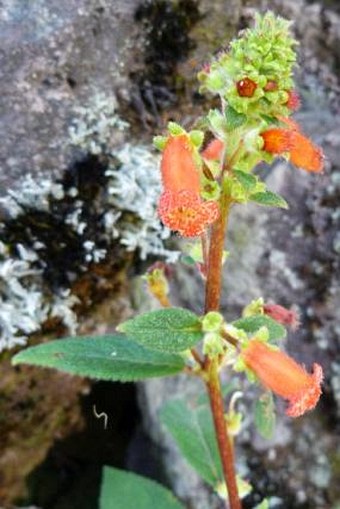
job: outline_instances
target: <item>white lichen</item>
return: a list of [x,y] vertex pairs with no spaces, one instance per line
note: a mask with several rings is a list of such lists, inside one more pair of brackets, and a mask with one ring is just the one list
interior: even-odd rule
[[62,185],[42,176],[39,176],[39,180],[33,178],[32,174],[26,174],[15,189],[10,189],[5,197],[0,197],[0,204],[5,208],[7,212],[12,218],[16,218],[19,214],[23,213],[28,209],[36,209],[46,211],[49,209],[49,202],[48,198],[52,195],[55,199],[60,200],[64,198],[64,191]]
[[[85,270],[90,263],[97,263],[106,258],[109,247],[118,242],[126,251],[136,251],[143,261],[150,255],[164,258],[171,263],[178,258],[179,252],[166,248],[164,241],[170,237],[170,231],[161,224],[156,209],[161,187],[159,167],[159,156],[155,155],[149,146],[126,143],[118,149],[113,148],[112,137],[114,131],[127,129],[128,124],[120,119],[116,112],[117,105],[114,97],[96,94],[90,104],[75,110],[77,116],[70,128],[70,144],[83,150],[88,155],[103,154],[110,163],[106,171],[107,187],[101,190],[100,200],[97,204],[99,238],[92,238],[95,234],[85,220],[87,203],[78,198],[79,190],[74,186],[67,189],[43,175],[33,177],[28,173],[0,202],[9,217],[14,219],[28,211],[43,211],[53,216],[54,212],[51,207],[51,200],[59,201],[67,197],[68,204],[65,216],[58,215],[58,221],[63,220],[79,238],[84,254],[79,270]],[[0,241],[0,350],[24,344],[28,335],[39,330],[43,322],[52,317],[58,317],[72,335],[77,332],[77,318],[74,307],[79,300],[66,288],[51,292],[43,276],[43,271],[37,270],[36,266],[45,267],[45,262],[41,263],[39,251],[47,248],[43,242],[33,238],[30,250],[22,244],[13,245],[16,256],[10,255],[4,243]]]
[[127,128],[129,124],[121,119],[117,114],[117,101],[114,95],[108,96],[103,93],[96,93],[90,102],[85,106],[79,106],[74,109],[75,117],[69,129],[70,143],[81,148],[87,152],[97,155],[103,152],[107,147],[111,145],[112,136],[116,129],[122,131]]
[[[114,166],[109,168],[105,174],[110,177],[108,186],[109,202],[115,209],[121,212],[113,225],[106,221],[107,232],[117,239],[117,230],[119,234],[119,241],[129,251],[138,250],[142,261],[151,255],[165,257],[169,263],[177,260],[179,255],[177,251],[167,249],[163,242],[170,237],[170,231],[162,225],[158,217],[156,208],[161,190],[161,181],[159,169],[159,157],[152,153],[149,146],[125,144],[121,149],[112,153],[121,163],[121,167]],[[123,212],[131,212],[135,220],[126,219]],[[117,223],[119,220],[119,228]]]
[[32,268],[32,263],[38,259],[37,253],[17,244],[18,258],[10,256],[4,243],[0,241],[0,351],[19,345],[24,345],[29,335],[39,330],[42,324],[50,317],[58,317],[68,329],[71,334],[75,334],[78,325],[76,316],[71,308],[79,301],[76,297],[70,294],[69,290],[59,295],[47,296],[44,287],[42,272]]

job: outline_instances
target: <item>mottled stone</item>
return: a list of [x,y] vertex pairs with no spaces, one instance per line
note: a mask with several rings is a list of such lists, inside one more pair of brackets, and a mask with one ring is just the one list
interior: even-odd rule
[[0,188],[12,185],[17,179],[27,172],[37,173],[41,171],[59,176],[73,156],[68,146],[68,129],[74,108],[87,102],[93,96],[100,92],[110,95],[127,87],[127,76],[136,57],[131,48],[134,30],[133,17],[138,1],[134,0],[119,2],[88,0],[62,0],[55,2],[44,0],[29,2],[18,0],[4,0],[0,12],[0,33],[1,51],[0,84],[1,89],[0,108],[1,113],[0,134],[2,141],[0,149]]

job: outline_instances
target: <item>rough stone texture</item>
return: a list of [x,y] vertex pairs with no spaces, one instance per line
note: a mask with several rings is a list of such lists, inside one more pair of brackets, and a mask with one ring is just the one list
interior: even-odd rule
[[0,107],[1,115],[0,134],[2,141],[0,152],[0,188],[11,185],[26,172],[37,173],[41,171],[58,175],[70,161],[72,154],[68,147],[68,128],[73,108],[83,104],[98,92],[103,92],[110,96],[119,90],[124,91],[127,85],[126,77],[136,59],[136,53],[131,51],[131,39],[134,29],[133,16],[138,0],[127,0],[123,2],[114,2],[103,0],[62,0],[55,2],[40,0],[33,2],[18,0],[5,0],[1,2],[0,17],[1,62],[0,71],[1,100]]
[[[229,36],[238,25],[245,26],[254,8],[271,9],[295,20],[295,29],[301,44],[301,68],[297,75],[305,105],[298,117],[307,132],[324,147],[327,158],[325,177],[316,177],[278,164],[268,172],[268,186],[287,197],[291,204],[289,212],[278,212],[257,207],[235,208],[232,215],[230,239],[228,245],[231,255],[226,266],[225,297],[223,307],[227,317],[234,317],[248,301],[261,295],[285,305],[297,304],[302,320],[301,332],[288,338],[287,349],[308,366],[316,359],[325,366],[325,400],[314,414],[292,423],[284,418],[281,406],[278,430],[272,441],[267,443],[258,438],[247,420],[241,438],[239,463],[256,487],[256,496],[270,494],[279,497],[276,507],[307,509],[333,509],[340,500],[339,488],[336,481],[339,474],[340,452],[335,433],[336,420],[340,412],[340,365],[336,358],[339,347],[339,325],[335,322],[339,306],[338,271],[339,237],[337,231],[339,192],[339,85],[335,71],[339,64],[340,19],[336,3],[328,2],[329,6],[300,0],[251,1],[219,0],[212,2],[200,0],[200,12],[204,14],[190,33],[197,45],[180,67],[180,82],[189,76],[189,84],[184,89],[184,101],[191,103],[197,84],[192,82],[193,71],[206,56],[205,50],[214,51],[227,42],[224,38],[224,28]],[[170,118],[183,119],[188,126],[202,105],[198,102],[177,106],[174,88],[166,97],[165,91],[144,89],[144,98],[128,79],[128,75],[143,68],[143,47],[148,35],[141,33],[143,27],[134,23],[134,13],[139,1],[79,0],[37,1],[2,0],[0,13],[1,65],[0,69],[1,99],[0,195],[26,172],[44,172],[58,177],[75,155],[69,147],[68,129],[74,108],[85,103],[98,92],[119,96],[125,105],[131,101],[138,107],[142,122],[134,126],[136,136],[143,136],[150,123],[155,98],[161,93],[162,101],[168,96],[168,111],[158,111],[158,123]],[[170,380],[151,381],[139,386],[145,428],[159,445],[171,484],[187,506],[202,509],[220,507],[217,499],[209,493],[179,455],[171,440],[159,426],[157,412],[162,402],[176,391],[189,395],[198,389],[196,385],[184,384],[182,378]],[[203,300],[202,284],[189,270],[177,272],[175,279],[182,291],[176,297],[177,304],[186,304],[201,313]],[[105,332],[104,321],[109,320],[112,309],[106,308],[91,318],[84,330],[96,329]],[[44,444],[46,450],[57,429],[53,424]],[[147,116],[143,99],[147,96]],[[94,322],[96,318],[101,322],[98,329]],[[252,507],[256,500],[255,496],[248,507]],[[9,382],[18,386],[19,380]]]

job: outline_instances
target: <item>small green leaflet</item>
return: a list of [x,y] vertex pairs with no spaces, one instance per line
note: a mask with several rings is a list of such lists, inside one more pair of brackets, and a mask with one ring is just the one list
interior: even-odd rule
[[73,374],[102,380],[119,381],[126,382],[140,380],[152,377],[158,377],[176,374],[184,369],[184,362],[179,355],[171,354],[165,352],[153,351],[133,342],[122,335],[69,338],[57,340],[31,347],[18,353],[11,361],[15,365],[23,363],[45,367],[53,368]]
[[234,175],[247,193],[250,193],[256,186],[257,182],[257,178],[253,175],[249,173],[239,170],[234,170],[233,173]]
[[207,119],[209,123],[210,129],[216,134],[222,135],[222,134],[227,132],[227,123],[226,119],[219,110],[215,109],[211,109],[207,115]]
[[180,308],[167,308],[146,313],[138,316],[119,325],[118,330],[124,333],[138,343],[150,348],[167,352],[180,352],[192,347],[203,338],[203,334],[201,330],[201,323],[199,318],[195,314],[188,310]]
[[109,467],[104,467],[103,471],[100,498],[99,505],[99,509],[184,509],[184,507],[173,495],[170,491],[159,484],[147,478],[128,472]]
[[255,402],[255,412],[254,419],[255,425],[259,433],[263,438],[267,439],[271,439],[273,435],[275,428],[276,418],[275,411],[275,407],[273,399],[271,392],[266,392]]
[[223,478],[222,468],[210,409],[208,405],[192,406],[182,398],[178,398],[168,401],[162,408],[160,414],[161,421],[166,426],[176,442],[183,455],[194,469],[197,471],[206,482],[215,487],[222,482]]
[[228,106],[225,111],[225,115],[228,129],[232,131],[241,126],[246,122],[247,118],[245,114],[237,112],[235,109],[230,106]]
[[247,333],[254,334],[262,327],[267,327],[269,334],[269,341],[275,341],[286,337],[286,329],[280,324],[271,318],[267,316],[263,315],[255,315],[248,317],[239,319],[233,322],[232,321],[232,325],[239,329],[243,330]]
[[289,208],[288,204],[284,198],[277,194],[273,192],[269,191],[264,191],[266,192],[259,192],[251,195],[250,198],[251,201],[255,202],[260,205],[280,208],[287,209]]
[[255,506],[254,509],[269,509],[269,503],[268,499],[264,499],[261,503]]

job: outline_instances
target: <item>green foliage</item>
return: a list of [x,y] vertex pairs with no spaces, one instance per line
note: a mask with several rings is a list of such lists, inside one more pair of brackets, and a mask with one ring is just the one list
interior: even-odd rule
[[183,455],[191,465],[201,476],[206,482],[215,487],[223,481],[223,476],[222,469],[211,412],[208,405],[192,406],[188,402],[181,398],[176,398],[168,402],[162,407],[160,415],[161,420],[171,433]]
[[251,195],[250,198],[251,201],[255,202],[260,205],[280,208],[287,209],[289,208],[288,204],[284,198],[277,194],[273,192],[267,191],[263,192],[259,192]]
[[189,135],[190,139],[194,146],[198,149],[202,146],[204,139],[204,132],[200,130],[193,130],[189,132]]
[[176,136],[184,134],[186,134],[186,132],[184,128],[177,123],[172,121],[169,121],[167,127],[169,132],[172,136]]
[[170,491],[157,483],[151,480],[135,474],[110,467],[104,467],[100,495],[99,509],[184,509],[184,507],[173,495]]
[[111,336],[67,338],[46,343],[31,347],[18,353],[12,360],[14,366],[21,363],[53,368],[73,374],[102,380],[119,381],[125,382],[139,380],[152,377],[164,376],[176,374],[184,369],[184,361],[180,356],[163,352],[153,351],[133,342],[122,335]]
[[264,499],[261,503],[255,506],[254,509],[269,509],[269,503],[268,499]]
[[247,193],[251,193],[256,187],[257,183],[257,177],[250,173],[238,170],[234,170],[233,173],[236,178],[238,181],[242,186]]
[[269,341],[275,341],[286,337],[286,329],[280,324],[271,318],[267,316],[263,315],[255,315],[239,319],[233,322],[232,325],[239,329],[243,329],[246,333],[255,335],[262,327],[267,327],[269,334]]
[[207,117],[211,131],[216,135],[218,136],[222,136],[227,133],[228,129],[227,121],[226,119],[220,111],[216,109],[211,109],[208,114]]
[[271,439],[273,435],[276,421],[275,408],[273,397],[271,392],[266,392],[255,402],[255,408],[254,419],[255,425],[259,433],[263,438],[267,439]]
[[240,127],[247,121],[247,117],[245,114],[237,112],[235,109],[230,106],[228,106],[225,111],[226,122],[228,130],[232,131]]
[[203,338],[201,321],[195,314],[188,310],[180,308],[167,308],[146,313],[138,316],[119,325],[118,330],[125,333],[135,341],[153,349],[169,352],[180,352],[192,347]]
[[[243,32],[241,37],[231,42],[230,47],[227,52],[222,52],[212,61],[210,66],[199,73],[198,78],[202,82],[201,91],[208,91],[220,95],[233,109],[242,114],[246,114],[248,118],[261,118],[265,115],[270,117],[285,116],[290,113],[286,104],[288,96],[287,91],[293,88],[292,72],[296,57],[294,49],[295,41],[289,31],[290,23],[282,18],[275,16],[272,12],[268,12],[263,16],[256,16],[256,22],[254,27]],[[245,97],[239,95],[236,83],[246,78],[250,80],[257,86],[253,93]],[[274,90],[265,86],[269,82],[275,83]]]

